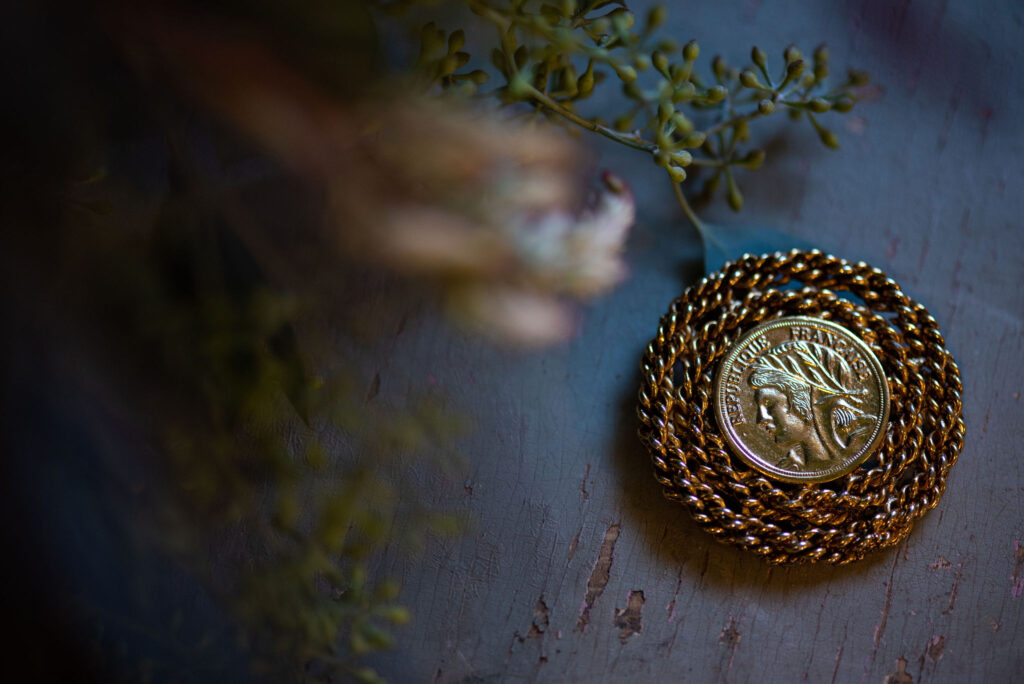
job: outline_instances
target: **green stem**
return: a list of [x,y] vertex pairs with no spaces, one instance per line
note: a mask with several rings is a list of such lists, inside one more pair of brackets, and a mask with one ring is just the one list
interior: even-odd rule
[[709,137],[735,125],[743,121],[749,121],[760,115],[760,112],[756,111],[755,112],[734,117],[723,121],[704,132],[706,137]]
[[529,95],[545,107],[582,127],[602,135],[632,148],[652,153],[657,147],[655,144],[625,136],[613,130],[582,117],[559,103],[533,86],[529,86]]
[[681,183],[673,182],[672,185],[677,200],[684,214],[690,222],[697,230],[703,240],[707,240],[706,229],[703,223],[696,214],[688,202],[682,190]]

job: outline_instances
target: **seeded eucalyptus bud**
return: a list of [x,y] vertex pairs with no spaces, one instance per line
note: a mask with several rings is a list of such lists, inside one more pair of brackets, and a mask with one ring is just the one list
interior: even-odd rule
[[704,144],[706,137],[703,132],[694,130],[690,133],[681,141],[680,145],[685,148],[697,148]]
[[696,88],[692,82],[686,81],[673,91],[673,101],[678,102],[682,100],[692,98],[696,93]]
[[449,53],[454,53],[460,51],[465,44],[466,37],[464,32],[461,28],[452,33],[448,38],[448,49]]
[[669,61],[667,57],[663,52],[656,51],[652,54],[651,61],[655,69],[667,78],[671,78],[669,71]]
[[512,55],[517,48],[518,44],[515,32],[515,25],[511,25],[501,34],[501,49],[508,55]]
[[634,66],[637,71],[644,71],[651,67],[651,58],[645,54],[639,54],[634,57],[633,62]]
[[854,102],[851,98],[842,97],[832,105],[832,109],[840,113],[845,113],[850,111],[854,106]]
[[788,111],[789,118],[794,121],[798,120],[802,117],[803,113],[802,109],[790,108]]
[[625,132],[629,131],[632,126],[633,118],[633,114],[627,114],[618,117],[613,121],[613,126],[616,131]]
[[444,33],[438,30],[434,22],[430,22],[422,27],[420,33],[421,46],[420,55],[422,59],[428,59],[438,52],[442,47],[444,43]]
[[827,63],[821,62],[817,62],[814,64],[813,73],[814,79],[818,81],[824,80],[829,74],[829,68]]
[[670,166],[667,167],[670,178],[676,183],[680,183],[686,180],[687,176],[686,170],[679,166]]
[[608,33],[611,28],[611,24],[610,20],[603,16],[590,22],[590,29],[594,35],[602,35]]
[[591,59],[583,75],[578,78],[578,93],[580,97],[588,97],[593,91],[595,82],[594,73],[594,63]]
[[524,100],[529,98],[532,93],[532,87],[529,81],[530,75],[520,70],[509,82],[507,92],[510,98],[514,100]]
[[533,81],[534,88],[543,92],[547,90],[547,85],[551,68],[551,60],[549,59],[539,62],[536,66]]
[[783,55],[787,65],[792,62],[802,59],[803,55],[795,45],[791,44],[784,51]]
[[578,80],[575,68],[571,63],[557,70],[555,74],[555,79],[556,87],[559,91],[570,95],[574,95],[578,93]]
[[685,150],[674,152],[671,156],[672,163],[678,166],[683,167],[689,166],[692,162],[692,154]]
[[766,55],[758,46],[754,46],[751,51],[751,59],[753,63],[761,69],[766,69]]
[[712,70],[716,79],[720,81],[724,79],[728,68],[723,57],[720,55],[716,55],[712,61]]
[[693,63],[698,57],[700,52],[698,43],[694,40],[691,40],[683,47],[682,54],[684,61]]
[[742,207],[743,201],[743,197],[733,178],[731,173],[727,173],[727,201],[731,209],[738,212]]
[[717,85],[707,90],[706,97],[710,102],[715,103],[720,102],[726,98],[728,94],[728,89],[721,85]]
[[817,80],[817,79],[813,73],[805,73],[800,81],[800,85],[804,87],[809,87],[813,85]]
[[804,63],[800,58],[796,60],[792,61],[787,64],[786,75],[780,87],[784,87],[790,83],[794,79],[799,77],[803,73]]
[[637,71],[631,66],[623,66],[615,64],[612,65],[621,81],[627,84],[633,83],[637,78]]
[[499,72],[507,77],[508,75],[508,69],[506,57],[503,52],[496,48],[493,48],[491,55],[491,62]]
[[823,43],[818,46],[813,53],[813,57],[815,64],[823,63],[827,63],[829,59],[829,52],[826,44]]
[[676,131],[682,135],[689,135],[694,129],[692,122],[681,112],[676,111],[670,119],[675,126]]
[[870,80],[870,75],[864,71],[851,69],[848,73],[849,84],[856,87],[867,85]]
[[831,107],[830,103],[824,99],[819,97],[816,97],[809,101],[808,105],[811,110],[816,113],[823,113],[829,111]]
[[667,54],[678,52],[681,48],[676,40],[669,38],[665,38],[657,41],[653,48]]
[[681,63],[670,64],[669,71],[669,75],[672,83],[677,85],[689,79],[690,74],[692,70],[689,66]]
[[528,51],[525,45],[520,45],[515,51],[513,57],[516,68],[520,70],[525,66],[528,58]]
[[473,71],[468,75],[470,80],[475,84],[480,85],[488,81],[490,77],[488,73],[482,70],[477,69]]
[[740,141],[746,141],[749,137],[749,125],[747,119],[738,121],[735,127],[735,131],[736,139]]
[[747,69],[742,71],[739,76],[739,80],[742,85],[748,88],[759,88],[763,87],[756,75],[752,70]]
[[459,67],[457,55],[447,55],[437,63],[437,77],[442,78],[450,75]]
[[747,153],[738,163],[745,168],[753,170],[760,168],[764,161],[766,155],[764,150],[760,149],[755,149]]
[[571,29],[565,26],[555,26],[552,33],[551,44],[552,45],[563,50],[567,50],[571,49],[575,46],[573,34]]
[[661,4],[653,6],[649,12],[647,18],[647,28],[648,32],[655,30],[663,24],[667,16],[667,10],[665,6]]
[[453,53],[456,60],[457,68],[460,68],[468,63],[471,57],[470,57],[469,53],[464,52],[459,52]]
[[774,112],[775,108],[775,103],[770,99],[766,98],[761,100],[758,104],[758,112],[762,115],[768,115]]
[[639,101],[643,101],[644,97],[642,92],[635,82],[630,82],[628,83],[623,83],[623,92],[628,98]]
[[659,122],[663,124],[668,121],[674,112],[674,106],[669,102],[661,102],[658,107],[658,116]]
[[621,32],[626,32],[635,24],[635,18],[633,13],[624,7],[620,7],[612,12],[608,15],[611,19],[615,28]]
[[832,131],[822,127],[818,130],[820,139],[825,146],[834,149],[838,149],[840,145],[837,136]]

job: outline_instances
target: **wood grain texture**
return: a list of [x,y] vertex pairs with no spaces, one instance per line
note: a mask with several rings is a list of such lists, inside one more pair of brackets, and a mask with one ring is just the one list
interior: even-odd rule
[[808,682],[1004,682],[1024,679],[1024,470],[1019,453],[1024,340],[1024,198],[1023,80],[1024,10],[1017,2],[868,2],[704,2],[673,10],[666,30],[681,39],[698,38],[707,57],[719,51],[739,63],[754,42],[775,56],[791,41],[810,49],[821,39],[830,44],[834,70],[856,65],[874,74],[874,97],[849,115],[824,118],[841,133],[842,152],[822,149],[809,127],[786,125],[771,139],[765,170],[743,177],[747,208],[737,216],[717,204],[705,214],[714,224],[767,226],[841,256],[881,266],[936,315],[964,375],[967,444],[939,507],[926,516],[903,547],[847,567],[770,568],[749,554],[720,545],[701,532],[682,509],[663,500],[635,434],[634,402],[639,356],[670,300],[701,273],[699,243],[681,217],[657,169],[641,155],[593,140],[602,166],[612,168],[636,188],[640,217],[629,244],[630,280],[584,312],[577,338],[565,348],[510,358],[475,341],[426,324],[407,326],[382,358],[378,401],[394,401],[429,378],[450,396],[452,410],[472,417],[473,433],[458,445],[469,462],[464,473],[423,483],[433,502],[468,514],[473,526],[461,539],[431,540],[420,558],[384,553],[377,569],[400,578],[416,621],[399,635],[398,651],[377,657],[372,664],[395,682],[571,681]]

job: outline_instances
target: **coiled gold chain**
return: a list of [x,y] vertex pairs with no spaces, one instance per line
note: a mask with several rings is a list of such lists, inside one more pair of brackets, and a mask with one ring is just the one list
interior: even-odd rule
[[[937,504],[964,442],[960,373],[934,319],[924,307],[905,295],[894,280],[863,262],[854,264],[823,253],[795,251],[758,256],[747,255],[697,283],[672,302],[642,360],[643,377],[639,397],[640,438],[651,453],[656,477],[668,499],[684,504],[701,527],[723,541],[749,549],[772,563],[825,562],[840,564],[857,560],[873,550],[894,546],[908,535],[915,521]],[[875,456],[850,474],[828,483],[798,485],[773,481],[742,463],[725,445],[713,415],[713,382],[716,365],[745,331],[768,319],[794,315],[813,316],[835,321],[865,341],[881,362],[890,386],[891,408],[884,441]],[[859,304],[837,296],[836,291],[848,291],[864,303]],[[784,287],[796,281],[804,286],[798,289]]]

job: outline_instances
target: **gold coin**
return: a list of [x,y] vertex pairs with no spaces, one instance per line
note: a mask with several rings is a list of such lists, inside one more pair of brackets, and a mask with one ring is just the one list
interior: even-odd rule
[[752,329],[737,342],[719,365],[715,386],[714,400],[717,422],[730,448],[748,465],[775,479],[796,483],[827,482],[851,472],[874,452],[884,436],[889,412],[889,386],[880,363],[866,343],[839,324],[818,318],[799,316],[774,319]]

